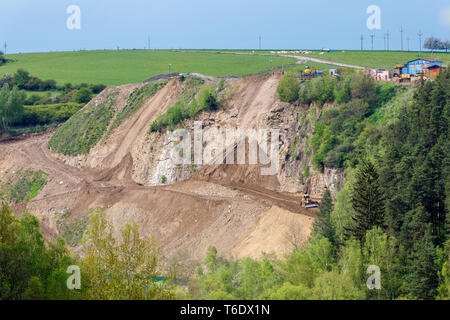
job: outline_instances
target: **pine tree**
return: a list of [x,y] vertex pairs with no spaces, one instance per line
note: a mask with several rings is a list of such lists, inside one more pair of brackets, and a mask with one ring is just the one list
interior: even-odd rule
[[331,196],[331,192],[327,189],[324,194],[321,202],[319,212],[317,213],[318,217],[314,223],[314,233],[321,235],[329,240],[333,244],[335,244],[335,233],[336,235],[335,229],[331,221],[331,213],[333,210],[333,205]]
[[355,214],[353,217],[354,224],[351,230],[351,234],[360,240],[364,240],[366,232],[376,226],[382,227],[384,223],[384,195],[380,185],[378,174],[374,165],[371,161],[365,161],[364,159],[356,174],[356,181],[353,189],[352,198],[352,204]]

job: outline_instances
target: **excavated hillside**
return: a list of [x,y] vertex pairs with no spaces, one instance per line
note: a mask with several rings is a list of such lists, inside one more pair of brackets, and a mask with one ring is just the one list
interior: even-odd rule
[[[2,143],[0,157],[0,182],[6,181],[20,169],[31,168],[49,173],[49,181],[33,200],[14,205],[17,214],[26,209],[40,218],[43,234],[49,239],[69,233],[82,233],[90,212],[96,208],[105,209],[113,223],[117,234],[125,224],[133,221],[137,223],[143,235],[156,237],[166,255],[185,259],[202,260],[208,246],[213,245],[222,253],[238,258],[247,256],[258,257],[264,252],[274,252],[279,255],[291,250],[295,239],[308,240],[315,214],[313,209],[303,209],[300,205],[300,193],[306,190],[312,194],[320,196],[326,187],[334,189],[343,178],[342,173],[331,170],[316,173],[311,164],[308,148],[314,120],[318,118],[320,110],[314,107],[308,109],[278,101],[276,89],[283,75],[275,74],[227,80],[204,78],[205,83],[216,90],[219,104],[218,110],[201,112],[194,117],[183,120],[182,127],[192,133],[195,121],[202,121],[203,129],[278,129],[280,133],[279,171],[270,177],[261,175],[262,165],[217,164],[213,165],[177,165],[173,157],[175,143],[166,128],[152,133],[149,126],[187,93],[189,80],[173,78],[149,95],[141,94],[153,84],[144,83],[107,88],[57,131],[18,141]],[[61,154],[52,146],[72,147],[71,143],[80,143],[80,154]],[[96,130],[85,127],[86,123],[95,124]],[[211,141],[203,140],[203,147],[207,149]],[[127,114],[130,105],[138,107]],[[74,243],[75,248],[82,250],[79,243]],[[124,114],[128,115],[121,121],[116,121]],[[101,115],[101,121],[92,118]]]

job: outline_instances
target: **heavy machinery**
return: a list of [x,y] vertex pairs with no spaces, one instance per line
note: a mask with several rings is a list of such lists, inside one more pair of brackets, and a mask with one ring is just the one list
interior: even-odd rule
[[315,201],[312,200],[310,195],[308,193],[304,193],[302,197],[301,203],[302,207],[307,208],[314,208],[319,207],[319,202]]

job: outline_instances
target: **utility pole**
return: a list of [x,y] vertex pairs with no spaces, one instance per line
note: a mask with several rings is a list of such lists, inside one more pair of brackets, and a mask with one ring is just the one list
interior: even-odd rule
[[423,34],[420,29],[418,34],[419,38],[419,56],[421,56],[422,44],[422,38]]
[[383,34],[384,42],[384,49],[386,52],[386,34]]
[[374,36],[375,36],[373,33],[371,36],[370,34],[371,40],[371,50],[375,49],[374,48],[373,44],[374,40]]
[[362,34],[360,40],[361,38],[361,51],[363,51],[363,45],[364,37]]
[[401,27],[400,31],[401,35],[401,51],[403,51],[403,34],[404,30],[402,26]]
[[7,43],[5,40],[4,45],[4,53],[6,56],[7,52]]
[[388,29],[386,36],[387,36],[387,51],[389,51],[389,40],[390,34]]
[[149,35],[148,37],[148,50],[152,49],[151,48],[151,39]]
[[262,38],[261,40],[261,34],[259,37],[259,50],[261,50],[261,44],[262,40],[261,42]]

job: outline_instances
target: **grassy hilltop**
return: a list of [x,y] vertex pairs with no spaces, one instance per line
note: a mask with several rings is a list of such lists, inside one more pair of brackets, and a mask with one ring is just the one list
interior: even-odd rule
[[134,50],[127,50],[113,51],[88,51],[41,53],[11,54],[6,57],[12,61],[0,67],[0,77],[6,73],[13,73],[20,68],[24,69],[44,80],[50,79],[55,80],[60,84],[68,82],[75,84],[84,83],[99,83],[107,85],[117,85],[140,82],[158,74],[169,72],[169,63],[171,72],[194,72],[212,76],[222,76],[227,75],[240,76],[270,69],[270,59],[274,67],[295,63],[297,61],[291,58],[244,55],[233,55],[208,52],[190,52]]

